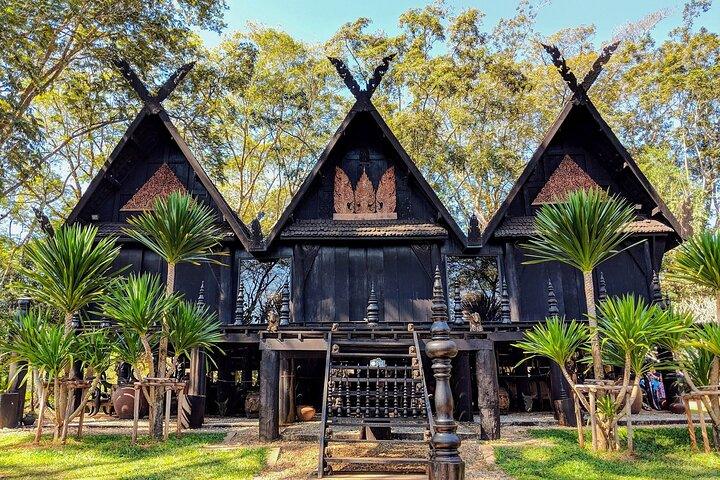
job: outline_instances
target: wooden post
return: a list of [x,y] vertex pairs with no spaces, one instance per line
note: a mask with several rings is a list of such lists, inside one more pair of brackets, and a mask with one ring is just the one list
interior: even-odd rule
[[171,397],[172,389],[166,385],[165,390],[165,417],[164,434],[163,436],[165,441],[167,441],[169,437],[170,424],[171,402]]
[[711,450],[707,433],[706,424],[704,416],[704,412],[701,403],[698,407],[699,421],[703,443],[705,453],[710,453]]
[[187,401],[188,412],[187,417],[187,428],[200,428],[204,421],[205,405],[206,383],[206,369],[205,354],[203,350],[195,347],[191,352]]
[[279,369],[279,352],[263,348],[261,356],[260,373],[260,399],[259,422],[259,436],[262,441],[272,441],[279,438],[279,401],[278,397]]
[[132,437],[131,444],[135,444],[137,440],[138,423],[139,419],[140,399],[140,390],[141,386],[136,382],[134,385],[134,415],[133,424]]
[[485,348],[477,350],[475,354],[476,367],[475,371],[477,383],[478,395],[478,407],[480,415],[481,431],[481,438],[487,440],[495,440],[500,438],[499,390],[494,344],[493,340],[487,340],[482,343]]
[[183,388],[179,388],[176,394],[177,400],[177,405],[176,428],[176,433],[179,439],[182,429],[181,410],[184,403],[184,386]]
[[452,383],[452,389],[456,407],[454,414],[456,420],[464,422],[473,422],[472,385],[470,363],[470,352],[466,351],[458,352],[452,363],[452,367],[453,373],[451,377]]
[[[78,425],[77,434],[77,438],[80,439],[82,438],[82,432],[84,420],[85,408],[80,409]],[[86,390],[84,387],[82,390],[82,396],[83,400],[85,398]]]
[[432,369],[436,384],[434,398],[436,414],[435,425],[435,433],[432,438],[433,451],[430,463],[429,480],[464,480],[465,465],[459,454],[460,439],[456,432],[457,426],[453,418],[454,403],[450,386],[451,364],[451,359],[457,355],[457,345],[449,338],[450,330],[447,320],[447,307],[439,267],[436,267],[433,289],[431,339],[426,345],[426,353],[432,361]]
[[597,423],[596,416],[596,392],[594,387],[591,387],[589,392],[590,414],[591,425],[592,445],[593,450],[597,452],[598,446]]
[[293,387],[293,380],[292,359],[289,353],[285,352],[280,355],[279,400],[279,421],[281,425],[285,425],[293,423],[295,419],[294,394]]
[[627,439],[627,447],[628,451],[632,453],[634,449],[633,435],[632,414],[632,405],[634,398],[633,393],[634,395],[636,387],[633,385],[630,390],[630,395],[626,395],[625,402],[626,417]]
[[37,418],[38,426],[34,441],[35,445],[39,443],[41,438],[43,428],[47,397],[48,396],[49,388],[44,386],[42,381],[40,381],[41,394],[40,401],[40,409],[38,419]]
[[692,451],[697,451],[697,442],[693,420],[692,415],[690,408],[690,403],[688,397],[684,396],[682,398],[685,407],[685,411],[687,419],[688,431],[691,443],[691,447]]
[[556,362],[550,361],[550,390],[552,403],[556,419],[560,426],[576,426],[576,420],[575,403],[572,397],[572,391],[559,366]]
[[578,439],[580,449],[584,448],[584,431],[582,419],[581,407],[579,399],[577,394],[573,393],[575,413],[575,418],[578,434]]

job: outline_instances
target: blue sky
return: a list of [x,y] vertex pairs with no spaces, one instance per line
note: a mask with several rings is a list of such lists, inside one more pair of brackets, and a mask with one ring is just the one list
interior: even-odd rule
[[[367,17],[372,20],[374,28],[390,33],[397,31],[397,20],[401,12],[426,5],[429,1],[404,0],[228,0],[229,8],[224,18],[228,26],[226,32],[244,28],[248,21],[279,28],[302,40],[314,43],[324,42],[343,24],[361,17]],[[662,8],[674,8],[671,15],[656,26],[652,36],[657,40],[663,40],[669,31],[681,23],[683,2],[668,0],[607,0],[597,1],[549,0],[538,10],[537,29],[545,36],[564,28],[592,24],[598,28],[597,42],[601,43],[610,39],[618,28],[630,21],[638,20],[647,14]],[[453,11],[458,12],[471,7],[477,8],[486,13],[485,25],[494,25],[499,18],[513,16],[517,4],[516,0],[446,0],[446,5]],[[709,12],[704,14],[699,23],[714,31],[720,30],[720,5],[713,5]],[[210,32],[201,32],[207,44],[213,45],[218,42],[219,36]]]

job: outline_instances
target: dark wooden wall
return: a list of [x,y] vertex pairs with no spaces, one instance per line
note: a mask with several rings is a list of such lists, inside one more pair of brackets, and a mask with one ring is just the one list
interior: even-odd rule
[[380,307],[380,322],[421,322],[429,320],[434,266],[442,264],[440,245],[436,243],[412,244],[361,244],[355,243],[343,245],[298,245],[294,248],[292,304],[294,321],[307,323],[361,321],[365,316],[371,282],[374,284]]

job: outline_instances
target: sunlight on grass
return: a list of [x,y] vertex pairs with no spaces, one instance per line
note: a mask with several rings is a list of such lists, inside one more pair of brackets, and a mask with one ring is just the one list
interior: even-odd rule
[[624,452],[594,453],[588,448],[581,450],[577,444],[575,432],[569,429],[531,430],[529,434],[541,441],[537,444],[497,447],[495,451],[498,464],[510,475],[520,480],[541,479],[570,480],[578,479],[585,480],[652,480],[662,478],[679,479],[720,479],[720,455],[691,453],[687,430],[683,428],[636,429],[636,456],[630,459]]
[[67,446],[54,448],[50,443],[51,438],[45,438],[39,447],[32,445],[32,435],[13,433],[0,435],[0,478],[29,479],[41,478],[48,479],[167,479],[250,479],[264,467],[266,450],[262,448],[211,449],[206,446],[222,442],[224,434],[187,434],[178,439],[171,438],[167,443],[150,442],[147,438],[140,438],[139,445],[131,446],[129,437],[117,435],[88,435],[79,442],[69,438]]

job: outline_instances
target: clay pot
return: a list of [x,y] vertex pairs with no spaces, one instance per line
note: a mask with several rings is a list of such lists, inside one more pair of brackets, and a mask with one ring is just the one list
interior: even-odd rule
[[311,421],[315,417],[316,411],[314,407],[306,405],[299,405],[296,410],[298,418],[303,421]]
[[[134,401],[135,389],[131,386],[117,386],[112,393],[111,398],[116,415],[120,419],[134,419]],[[140,397],[140,407],[139,414],[141,418],[148,414],[148,405],[144,395],[141,392]]]
[[260,392],[251,392],[246,395],[245,402],[245,413],[248,418],[256,418],[259,416],[260,400]]
[[677,402],[669,405],[669,411],[675,414],[684,414],[685,412],[685,407],[683,403],[684,402]]

